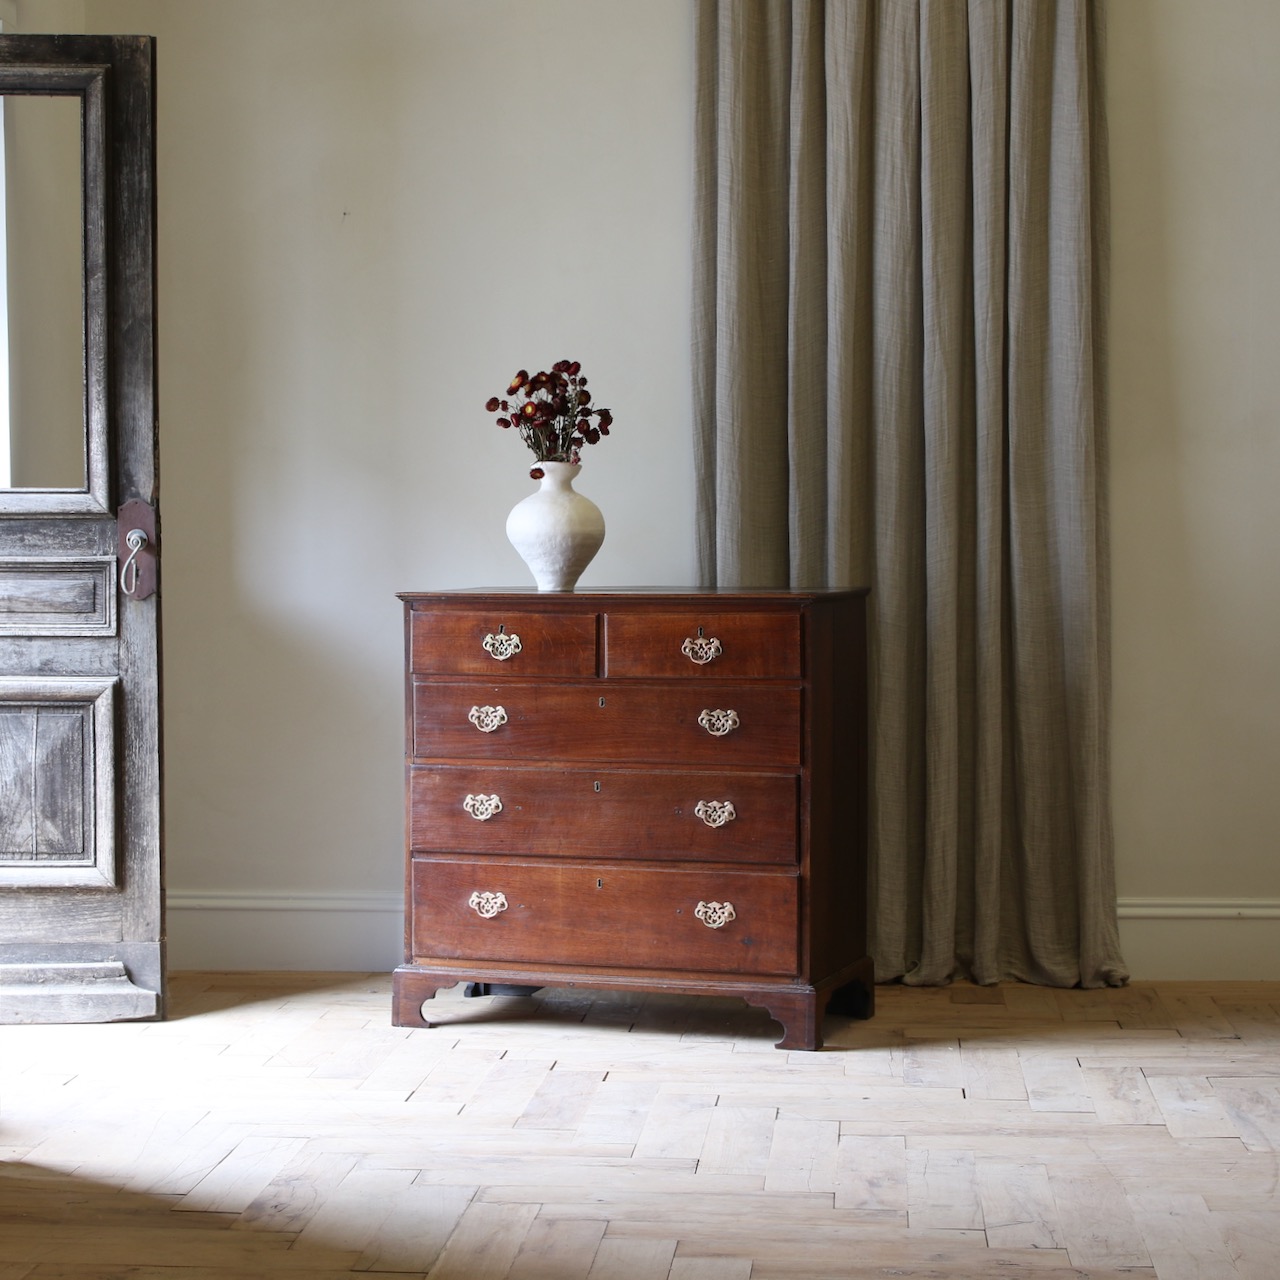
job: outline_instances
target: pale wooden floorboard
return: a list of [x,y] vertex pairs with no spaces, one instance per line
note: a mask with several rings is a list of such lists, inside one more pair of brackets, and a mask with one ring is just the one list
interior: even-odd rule
[[906,1226],[907,1221],[907,1155],[905,1138],[901,1136],[875,1137],[847,1134],[840,1137],[834,1208],[856,1220],[878,1220]]
[[1005,1275],[1033,1280],[1276,1280],[1280,1275],[1280,983],[1162,983],[1086,992],[1019,986],[879,989],[877,1017],[865,1023],[829,1018],[823,1052],[776,1051],[777,1028],[762,1011],[731,1000],[569,990],[466,1001],[459,988],[436,997],[439,1024],[425,1031],[392,1027],[386,974],[177,974],[168,1021],[91,1027],[0,1027],[0,1280],[206,1280],[367,1275],[429,1280],[821,1280],[857,1276],[957,1280]]

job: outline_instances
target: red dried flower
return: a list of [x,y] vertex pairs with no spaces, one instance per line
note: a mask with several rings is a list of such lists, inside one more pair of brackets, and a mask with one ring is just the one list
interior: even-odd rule
[[[486,410],[506,414],[496,420],[502,428],[517,427],[525,443],[540,461],[578,462],[581,446],[596,443],[608,433],[613,420],[610,410],[593,408],[591,394],[579,362],[565,359],[531,376],[523,368],[515,375],[506,393],[513,402],[493,396],[486,403]],[[536,466],[531,472],[533,478],[542,478],[542,469]]]

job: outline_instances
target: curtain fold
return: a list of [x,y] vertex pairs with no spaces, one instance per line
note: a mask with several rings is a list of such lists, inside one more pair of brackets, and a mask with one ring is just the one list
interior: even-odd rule
[[702,0],[697,7],[697,206],[695,224],[695,414],[700,572],[706,585],[800,587],[871,585],[871,933],[879,978],[922,983],[1016,979],[1058,985],[1121,984],[1109,802],[1105,365],[1107,206],[1099,5],[1085,0]]

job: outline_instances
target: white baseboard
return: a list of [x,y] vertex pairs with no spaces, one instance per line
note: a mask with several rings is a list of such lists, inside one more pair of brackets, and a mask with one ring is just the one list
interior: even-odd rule
[[1132,977],[1141,980],[1280,980],[1280,899],[1121,898],[1118,902],[1121,950]]
[[[388,971],[401,962],[403,945],[402,902],[400,894],[373,893],[235,892],[210,893],[170,891],[167,902],[169,967],[176,970],[329,970]],[[1280,980],[1280,899],[1127,898],[1118,901],[1122,952],[1133,978],[1147,980]]]
[[1251,898],[1247,899],[1138,898],[1118,899],[1118,913],[1121,919],[1207,919],[1220,920],[1259,919],[1280,920],[1280,899]]
[[169,969],[176,970],[283,970],[390,971],[403,960],[403,901],[400,893],[210,892],[169,891],[166,906]]

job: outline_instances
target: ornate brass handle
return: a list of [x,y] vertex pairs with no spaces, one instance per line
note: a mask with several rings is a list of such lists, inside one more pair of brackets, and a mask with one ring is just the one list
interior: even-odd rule
[[690,637],[685,639],[680,650],[695,663],[700,665],[708,663],[721,656],[723,649],[719,639],[712,637]]
[[463,802],[463,808],[474,818],[479,821],[486,821],[502,811],[502,804],[499,795],[467,794]]
[[699,818],[709,827],[718,828],[736,819],[736,810],[731,801],[706,800],[699,800],[695,806],[694,813]]
[[695,909],[695,916],[709,928],[719,929],[737,917],[731,902],[700,901]]
[[739,718],[735,710],[704,709],[698,717],[698,723],[710,734],[714,736],[723,736],[737,729],[740,725]]
[[508,909],[508,903],[503,892],[476,891],[472,893],[468,901],[468,906],[475,910],[480,917],[489,919]]
[[505,661],[521,651],[522,647],[520,637],[515,633],[505,633],[501,632],[496,634],[486,634],[482,642],[482,648],[493,658],[497,661]]
[[507,722],[507,715],[504,708],[500,705],[496,707],[487,706],[473,706],[468,713],[468,720],[482,732],[491,733]]

